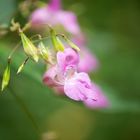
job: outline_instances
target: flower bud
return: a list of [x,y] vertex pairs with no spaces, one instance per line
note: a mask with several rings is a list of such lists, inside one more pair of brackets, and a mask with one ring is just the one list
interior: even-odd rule
[[56,35],[54,30],[52,28],[51,31],[52,42],[55,47],[56,51],[64,51],[64,47],[65,48],[63,44],[60,40]]
[[48,61],[49,57],[49,50],[44,46],[43,42],[40,42],[38,47],[39,49],[39,53],[44,60],[47,61]]
[[80,51],[80,48],[71,41],[69,39],[65,38],[65,39],[70,46],[77,51]]
[[2,90],[1,88],[2,91],[6,88],[9,83],[10,79],[10,63],[8,63],[3,75],[2,84]]
[[25,65],[29,59],[29,56],[20,66],[17,71],[17,74],[19,74],[23,69]]
[[38,62],[39,58],[38,54],[38,50],[37,49],[28,37],[22,32],[20,32],[20,34],[23,46],[25,53],[30,57],[36,62]]
[[18,69],[17,74],[19,74],[22,70],[24,66],[24,63],[22,63]]

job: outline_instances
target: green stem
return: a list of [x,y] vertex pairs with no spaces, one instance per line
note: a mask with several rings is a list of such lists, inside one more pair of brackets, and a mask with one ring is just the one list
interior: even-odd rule
[[31,41],[34,43],[38,43],[37,42],[45,40],[51,37],[49,36],[45,36],[47,37],[43,37],[39,39]]
[[31,113],[26,106],[24,102],[20,97],[16,95],[13,89],[9,86],[9,88],[11,92],[11,93],[16,100],[17,102],[21,107],[27,116],[30,120],[36,131],[39,136],[40,134],[40,130],[36,122]]
[[21,44],[21,40],[14,48],[8,57],[9,61],[13,55],[20,45]]

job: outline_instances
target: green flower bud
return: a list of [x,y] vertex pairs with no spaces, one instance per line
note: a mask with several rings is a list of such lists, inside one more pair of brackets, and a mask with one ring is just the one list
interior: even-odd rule
[[55,31],[52,29],[51,28],[51,32],[52,42],[57,52],[58,51],[64,51],[64,47],[65,48],[63,44],[60,40],[56,35]]
[[29,59],[29,56],[20,66],[17,71],[17,74],[19,74],[23,69],[25,65]]
[[8,85],[10,80],[10,62],[8,63],[3,75],[2,84],[2,90],[1,88],[2,92]]
[[28,37],[22,32],[20,32],[20,34],[23,46],[25,53],[30,57],[36,62],[38,62],[39,58],[38,54],[38,50],[37,49]]
[[75,44],[71,41],[69,39],[65,38],[65,39],[70,46],[77,51],[80,51],[80,48]]
[[23,62],[18,69],[17,74],[19,74],[22,70],[25,64]]
[[44,46],[43,42],[40,42],[38,46],[39,53],[44,60],[47,61],[48,61],[49,57],[49,50]]

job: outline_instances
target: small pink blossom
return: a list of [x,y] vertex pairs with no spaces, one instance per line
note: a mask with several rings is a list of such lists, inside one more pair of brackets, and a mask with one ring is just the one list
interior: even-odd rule
[[76,16],[73,12],[67,11],[62,10],[61,7],[60,0],[52,0],[48,5],[42,8],[35,10],[32,14],[30,18],[30,20],[32,24],[33,27],[44,26],[46,24],[53,26],[62,26],[65,30],[66,31],[69,33],[74,34],[79,34],[81,32],[80,29],[79,25],[77,21],[77,17]]

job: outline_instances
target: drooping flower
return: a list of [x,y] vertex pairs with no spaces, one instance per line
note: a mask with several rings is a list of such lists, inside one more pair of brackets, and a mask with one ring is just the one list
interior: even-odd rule
[[78,52],[71,48],[65,48],[64,52],[59,51],[56,55],[56,65],[49,68],[47,72],[45,74],[43,80],[46,85],[52,87],[56,91],[76,101],[80,101],[84,103],[87,107],[92,108],[102,108],[107,106],[108,104],[108,103],[106,98],[98,87],[93,84],[92,83],[87,73],[83,72],[78,72],[79,57]]
[[73,12],[69,11],[65,11],[61,9],[61,1],[59,0],[51,0],[49,4],[44,7],[41,8],[34,11],[31,16],[30,19],[31,22],[33,27],[38,27],[39,25],[39,28],[42,24],[44,27],[46,23],[47,24],[50,25],[54,27],[54,26],[59,27],[57,26],[63,27],[66,32],[73,34],[79,34],[81,32],[80,29],[79,25],[77,21],[77,18]]

